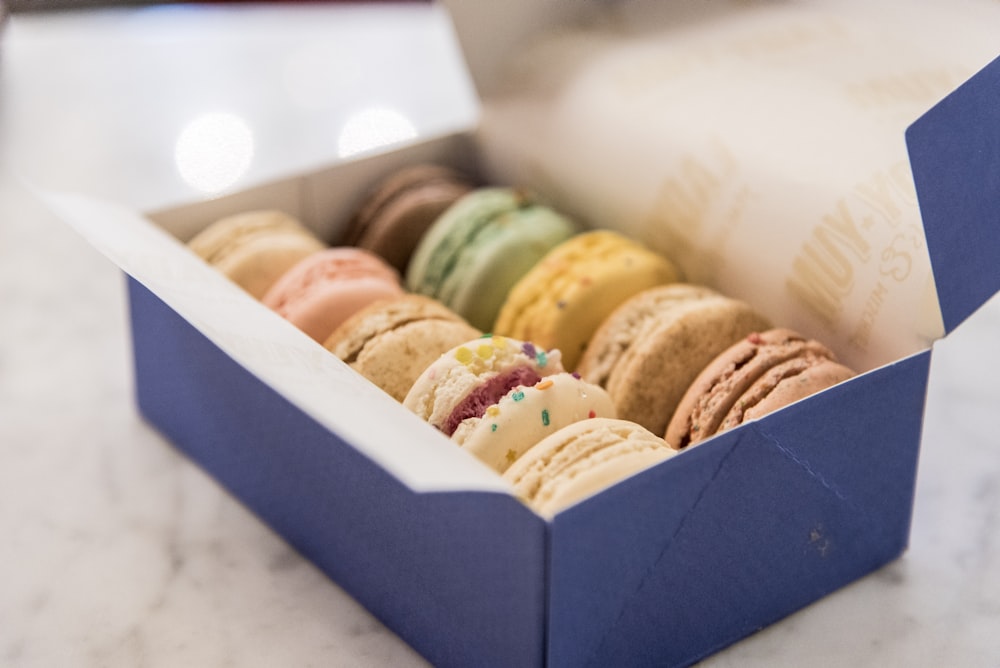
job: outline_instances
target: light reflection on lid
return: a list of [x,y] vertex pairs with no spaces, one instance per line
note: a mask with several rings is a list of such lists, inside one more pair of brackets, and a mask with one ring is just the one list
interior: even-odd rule
[[338,155],[343,158],[374,149],[402,142],[417,137],[417,132],[412,122],[400,112],[387,107],[371,107],[352,115],[346,120],[341,130],[338,141]]
[[177,170],[184,181],[199,191],[212,194],[221,192],[236,182],[250,167],[254,151],[254,137],[251,129],[244,119],[231,113],[213,112],[196,117],[185,126],[177,138],[174,151]]

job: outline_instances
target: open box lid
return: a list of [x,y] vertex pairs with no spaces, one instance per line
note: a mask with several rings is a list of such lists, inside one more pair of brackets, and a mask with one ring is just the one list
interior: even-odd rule
[[949,333],[1000,289],[1000,58],[998,58],[931,109],[907,130],[906,138],[945,328]]
[[[1000,18],[995,5],[969,0],[958,13],[953,8],[861,3],[752,4],[604,3],[507,3],[490,11],[462,0],[446,0],[464,55],[483,102],[478,141],[488,178],[529,184],[560,209],[590,225],[622,229],[678,262],[688,278],[750,302],[775,321],[830,343],[845,363],[864,372],[927,348],[997,290],[984,265],[956,262],[971,244],[986,266],[993,244],[978,244],[956,225],[943,235],[938,221],[950,204],[942,193],[939,215],[929,210],[926,244],[920,216],[935,195],[922,192],[918,203],[904,138],[907,126],[996,55],[994,34]],[[988,181],[990,165],[964,162],[963,169],[982,168]],[[966,192],[985,187],[964,180]]]

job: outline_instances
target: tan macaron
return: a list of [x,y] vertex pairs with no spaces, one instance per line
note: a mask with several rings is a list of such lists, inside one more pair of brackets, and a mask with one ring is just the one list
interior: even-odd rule
[[577,370],[584,379],[608,389],[620,418],[635,421],[656,434],[663,434],[683,395],[700,371],[721,352],[750,333],[771,327],[769,321],[745,302],[727,297],[706,287],[689,284],[677,283],[656,287],[639,293],[618,307],[602,324],[592,339]]
[[502,476],[511,483],[517,496],[542,516],[551,517],[562,510],[675,454],[664,440],[635,423],[624,420],[598,417],[571,424],[543,439],[512,464]]
[[409,294],[393,299],[376,302],[356,313],[335,330],[325,342],[324,346],[369,380],[399,401],[403,401],[417,377],[442,354],[460,344],[479,337],[482,333],[435,300],[418,295]]

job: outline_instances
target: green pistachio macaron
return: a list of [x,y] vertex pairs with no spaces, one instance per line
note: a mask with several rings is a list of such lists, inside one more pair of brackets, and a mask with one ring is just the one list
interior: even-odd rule
[[487,332],[492,326],[509,290],[526,273],[551,249],[574,234],[577,227],[569,220],[519,189],[493,187],[476,189],[459,199],[438,218],[421,240],[410,262],[406,277],[407,289],[437,299],[479,329]]

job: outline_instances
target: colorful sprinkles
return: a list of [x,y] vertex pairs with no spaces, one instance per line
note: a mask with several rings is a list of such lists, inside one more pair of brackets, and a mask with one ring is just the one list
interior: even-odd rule
[[501,350],[505,348],[507,344],[507,340],[501,336],[495,336],[491,334],[486,334],[479,338],[485,341],[476,346],[474,351],[466,346],[461,346],[455,350],[454,356],[457,361],[467,366],[471,365],[473,361],[477,358],[484,360],[489,360],[494,354],[496,350]]
[[553,386],[554,382],[550,379],[545,379],[538,383],[535,387],[535,389],[540,390],[545,390]]
[[549,413],[547,409],[543,409],[541,413],[541,417],[543,426],[549,426],[550,422],[550,418]]
[[522,401],[525,396],[523,390],[516,390],[511,396],[512,400],[516,402]]

